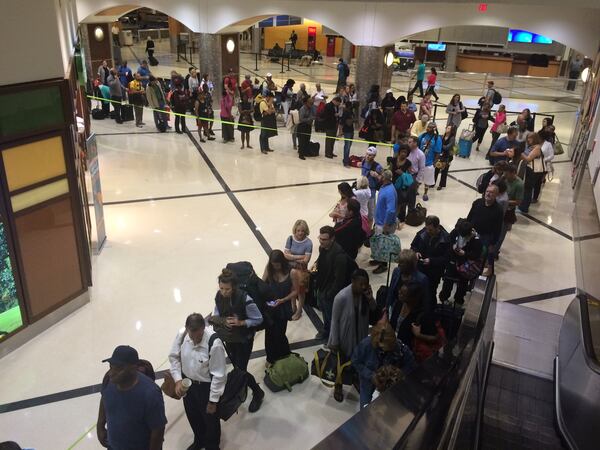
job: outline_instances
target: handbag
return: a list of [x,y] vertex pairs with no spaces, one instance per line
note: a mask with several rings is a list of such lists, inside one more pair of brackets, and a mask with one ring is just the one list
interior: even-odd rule
[[407,172],[405,172],[397,178],[394,184],[394,187],[398,190],[405,190],[409,188],[414,183],[414,179],[412,175]]
[[560,155],[564,154],[564,150],[562,145],[558,139],[557,139],[554,145],[554,154],[556,155]]
[[369,127],[365,125],[363,125],[360,129],[358,134],[361,139],[367,139],[369,134]]
[[498,133],[502,134],[506,134],[508,131],[509,127],[507,123],[505,122],[504,122],[498,126],[497,131]]
[[413,337],[413,351],[415,359],[418,363],[422,362],[427,359],[445,345],[447,341],[445,331],[441,324],[440,320],[436,320],[435,324],[437,332],[437,338],[435,342],[427,342],[423,340]]
[[435,164],[435,168],[439,170],[443,170],[447,167],[448,163],[448,162],[438,159]]
[[351,360],[346,358],[339,352],[328,351],[320,349],[315,352],[313,360],[311,364],[311,374],[319,378],[325,387],[333,388],[336,384],[353,385],[354,373],[351,367]]
[[463,278],[467,280],[471,280],[478,277],[480,273],[481,273],[483,269],[481,261],[471,260],[467,260],[458,266],[457,264],[457,271],[459,275]]
[[425,221],[427,214],[427,208],[423,207],[419,202],[413,210],[408,211],[405,219],[405,223],[411,226],[418,226],[422,225]]
[[[165,395],[174,399],[179,400],[182,398],[176,394],[175,387],[176,384],[169,370],[167,370],[164,377],[163,382],[161,386],[161,389]],[[179,345],[180,349],[180,355],[181,353],[181,347],[185,338],[187,334],[187,329],[183,334],[180,341]]]
[[464,108],[462,102],[459,102],[460,108],[464,110],[461,113],[461,119],[463,120],[467,118],[468,118],[469,115],[467,110],[465,109]]
[[395,234],[375,234],[370,238],[371,257],[373,260],[381,262],[387,262],[392,260],[391,256],[396,254],[396,261],[401,249],[401,245],[400,238]]

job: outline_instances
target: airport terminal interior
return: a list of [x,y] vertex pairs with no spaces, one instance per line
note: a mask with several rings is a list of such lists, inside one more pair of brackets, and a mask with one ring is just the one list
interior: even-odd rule
[[[506,123],[520,124],[525,108],[531,111],[535,132],[553,124],[551,171],[547,166],[539,198],[517,212],[495,261],[471,280],[464,304],[439,305],[461,313],[454,334],[399,382],[376,394],[363,409],[357,387],[343,385],[344,401],[334,399],[334,390],[313,374],[287,391],[274,392],[265,385],[265,330],[256,333],[248,367],[266,394],[258,412],[248,411],[251,396],[228,421],[221,421],[220,448],[227,449],[509,449],[597,449],[600,396],[600,285],[597,266],[600,253],[600,157],[598,153],[600,80],[600,4],[577,0],[567,12],[559,1],[433,2],[376,1],[362,2],[163,0],[148,1],[26,0],[11,4],[0,31],[2,51],[13,63],[0,68],[0,375],[0,441],[16,441],[21,449],[101,449],[96,430],[103,378],[110,365],[104,362],[118,345],[129,345],[153,365],[159,387],[170,368],[169,354],[190,313],[214,314],[219,274],[228,263],[248,260],[261,278],[273,249],[283,250],[296,220],[306,220],[314,247],[309,266],[318,259],[320,227],[335,224],[330,215],[340,200],[339,183],[353,183],[363,175],[361,167],[343,163],[345,138],[336,133],[333,158],[327,157],[326,134],[313,128],[310,141],[320,143],[319,156],[299,158],[280,93],[290,79],[326,104],[336,98],[346,63],[349,74],[341,84],[356,86],[350,155],[361,161],[375,147],[375,160],[385,168],[396,153],[394,137],[359,136],[384,95],[407,98],[424,63],[426,80],[436,70],[437,78],[429,88],[435,95],[431,120],[443,136],[448,119],[447,106],[458,93],[468,115],[456,129],[457,153],[449,164],[446,187],[419,188],[416,201],[450,233],[481,196],[480,181],[493,167],[487,154],[493,142],[489,127],[465,158],[461,152],[491,87],[501,95],[501,102],[491,101],[490,128],[501,104],[506,108]],[[152,106],[146,102],[139,127],[131,117],[118,124],[110,94],[102,98],[102,62],[118,70],[124,60],[133,74],[149,72],[164,83],[165,93],[193,68],[213,81],[214,140],[204,141],[194,111],[184,111],[187,132],[177,133],[173,105],[165,132],[156,126]],[[229,123],[220,119],[223,79],[262,84],[268,76],[274,83],[277,135],[269,139],[269,151],[261,152],[261,121],[255,121],[245,149],[237,127],[241,89],[233,90],[234,140],[225,140]],[[288,344],[311,366],[317,352],[330,350],[321,336],[324,318],[321,305],[307,302],[300,318],[286,323]],[[166,422],[162,449],[191,449],[194,436],[182,402],[164,395]],[[374,270],[372,247],[360,246],[355,262],[367,272],[373,293],[390,284],[388,270]],[[415,225],[393,225],[401,249],[410,249],[416,234],[425,227],[424,219]],[[368,99],[372,84],[380,87],[375,107]],[[417,89],[413,99],[418,109],[422,100]],[[402,16],[397,27],[389,14]]]

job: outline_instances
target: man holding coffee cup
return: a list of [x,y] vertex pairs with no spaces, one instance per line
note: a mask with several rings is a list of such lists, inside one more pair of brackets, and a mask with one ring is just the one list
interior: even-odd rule
[[221,339],[215,336],[211,339],[215,332],[210,328],[206,329],[204,317],[196,312],[187,317],[184,331],[180,331],[176,337],[169,355],[171,366],[170,372],[175,382],[175,392],[182,397],[187,418],[194,433],[194,441],[188,450],[199,450],[204,447],[208,450],[218,449],[220,442],[220,420],[216,413],[219,400],[224,391],[227,379],[225,350]]

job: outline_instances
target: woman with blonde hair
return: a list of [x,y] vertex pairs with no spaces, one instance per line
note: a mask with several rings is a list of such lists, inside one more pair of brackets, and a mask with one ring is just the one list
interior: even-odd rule
[[371,330],[370,336],[363,339],[354,350],[352,357],[352,365],[358,373],[360,382],[360,409],[364,407],[371,401],[375,388],[375,374],[382,366],[391,366],[399,368],[406,374],[410,373],[416,366],[415,360],[410,348],[397,338],[392,326],[387,321],[383,321],[374,326]]
[[292,282],[297,295],[297,299],[292,299],[293,313],[292,320],[298,320],[302,314],[309,278],[308,266],[313,250],[313,244],[309,237],[309,227],[305,220],[299,219],[294,224],[291,235],[287,239],[285,246],[284,253],[285,258],[290,262]]

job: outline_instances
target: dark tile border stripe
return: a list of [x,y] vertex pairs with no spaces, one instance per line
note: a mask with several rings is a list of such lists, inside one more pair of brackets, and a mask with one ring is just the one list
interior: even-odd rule
[[[126,204],[140,203],[156,201],[170,200],[184,198],[191,198],[226,194],[225,190],[224,191],[214,192],[191,194],[185,194],[161,197],[136,199],[115,201],[104,202],[103,205],[108,206]],[[234,190],[230,191],[233,193],[242,193],[258,191],[280,189],[298,187],[346,182],[355,181],[354,177],[349,179],[328,180],[315,182],[306,182],[293,184],[270,186],[254,188],[249,188]]]
[[[0,405],[0,414],[7,413],[57,402],[81,397],[98,393],[101,391],[101,384],[95,384],[86,386],[79,388],[56,393],[13,402]],[[324,342],[314,339],[310,339],[289,344],[292,350],[298,350],[320,345]],[[262,349],[252,352],[250,359],[260,358],[265,356],[265,350]],[[156,371],[156,380],[163,379],[167,370]]]
[[[527,213],[519,213],[519,214],[540,225],[573,242],[573,237],[566,233],[552,226],[545,223],[541,220]],[[477,192],[476,188],[468,183],[453,176],[449,172],[448,177],[461,184],[468,188]]]
[[575,237],[572,239],[576,242],[582,241],[595,239],[600,238],[600,233],[595,233],[593,234],[585,235],[583,236]]
[[517,298],[509,300],[503,301],[503,303],[509,303],[517,305],[521,305],[542,300],[546,300],[568,295],[575,294],[577,290],[574,286],[573,288],[568,288],[542,293],[524,297]]
[[[167,131],[163,132],[157,131],[140,131],[138,132],[133,131],[129,132],[125,132],[103,133],[95,133],[97,137],[98,136],[111,136],[132,135],[156,134],[176,134],[175,131]],[[221,131],[221,129],[216,128],[218,129],[213,129],[213,131]],[[197,132],[197,128],[193,130],[189,130],[192,131]]]

